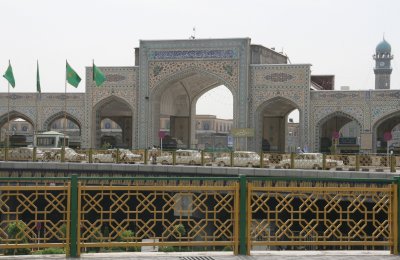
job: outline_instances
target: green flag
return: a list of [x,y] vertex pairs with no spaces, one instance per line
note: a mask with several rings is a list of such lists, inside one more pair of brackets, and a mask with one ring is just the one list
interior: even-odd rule
[[15,81],[12,68],[9,60],[9,65],[4,75],[3,76],[9,83],[14,89],[15,85]]
[[93,62],[93,81],[95,81],[96,85],[96,86],[100,86],[106,79],[105,75],[102,72]]
[[40,79],[39,74],[39,69],[38,60],[37,63],[37,73],[36,77],[37,75],[37,80],[36,85],[38,94],[39,93],[41,93]]
[[67,61],[66,64],[66,79],[68,83],[76,88],[77,88],[81,80],[81,79],[77,73],[72,69],[68,63]]

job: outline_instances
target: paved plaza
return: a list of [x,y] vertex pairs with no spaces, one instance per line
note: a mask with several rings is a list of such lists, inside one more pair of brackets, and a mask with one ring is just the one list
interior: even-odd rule
[[[298,260],[307,259],[317,260],[322,259],[330,259],[334,260],[343,259],[361,259],[365,260],[392,259],[400,259],[400,256],[390,255],[388,251],[265,251],[252,253],[252,256],[235,256],[229,252],[196,252],[174,253],[104,253],[82,254],[80,259],[94,259],[109,260],[113,259],[126,260],[175,260],[237,260],[241,259],[256,260],[262,260],[266,259],[271,260],[289,260],[294,259]],[[33,255],[28,256],[0,256],[0,260],[23,259],[41,260],[42,259],[68,259],[63,255]]]

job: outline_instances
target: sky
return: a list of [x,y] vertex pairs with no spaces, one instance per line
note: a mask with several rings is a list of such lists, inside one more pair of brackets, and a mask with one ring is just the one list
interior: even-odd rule
[[[86,66],[91,66],[93,58],[97,66],[134,66],[134,48],[139,46],[139,40],[150,40],[187,39],[193,35],[193,27],[197,28],[194,36],[198,39],[223,38],[251,38],[251,42],[281,51],[288,56],[292,64],[312,64],[312,75],[324,74],[335,75],[335,88],[340,90],[340,86],[349,86],[351,90],[363,90],[374,89],[373,56],[376,46],[384,37],[391,44],[393,57],[392,66],[391,89],[400,89],[400,34],[396,24],[400,24],[400,0],[282,0],[276,1],[260,0],[84,0],[57,1],[53,0],[0,0],[1,41],[0,46],[0,73],[4,73],[10,59],[12,64],[17,85],[11,92],[34,92],[36,88],[36,61],[39,60],[42,92],[64,92],[65,59],[84,78]],[[213,111],[221,111],[219,117],[226,118],[232,114],[232,98],[227,90],[223,88],[206,94],[212,100],[204,105],[198,105],[198,113],[202,113],[203,109],[209,108]],[[68,85],[67,92],[85,92],[85,84],[84,79],[77,88]],[[7,80],[0,78],[0,92],[7,92]],[[223,98],[227,102],[217,102]]]

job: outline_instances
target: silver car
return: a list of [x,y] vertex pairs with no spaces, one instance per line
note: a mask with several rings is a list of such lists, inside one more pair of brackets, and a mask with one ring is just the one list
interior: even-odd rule
[[[260,156],[256,152],[248,151],[236,151],[234,152],[233,153],[233,166],[238,167],[254,167],[252,166],[259,167],[260,165]],[[215,162],[220,166],[230,166],[231,164],[231,157],[228,153],[224,156],[215,158]],[[268,165],[268,159],[264,157],[263,162],[264,160],[264,165]]]
[[[176,164],[201,165],[201,152],[196,150],[182,150],[180,149],[176,151]],[[156,158],[156,161],[161,163],[162,164],[172,164],[173,162],[173,157],[172,153],[163,153],[162,155]],[[211,157],[207,156],[204,156],[204,163],[208,165],[211,161]]]

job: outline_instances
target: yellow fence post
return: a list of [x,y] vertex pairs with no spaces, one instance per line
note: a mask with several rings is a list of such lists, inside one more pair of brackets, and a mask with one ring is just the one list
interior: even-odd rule
[[116,162],[117,164],[120,163],[120,159],[119,156],[120,152],[118,148],[117,147],[116,154]]
[[295,168],[295,164],[294,161],[295,163],[294,157],[295,159],[295,155],[296,154],[292,153],[290,155],[290,169],[294,169]]
[[356,154],[356,161],[355,170],[358,171],[360,170],[360,155],[358,154]]
[[391,155],[390,158],[390,172],[396,172],[396,159],[394,155]]
[[144,152],[144,164],[146,165],[148,162],[148,149],[145,149]]
[[260,168],[264,168],[264,155],[262,150],[261,149],[260,156]]
[[35,162],[37,161],[37,147],[34,147],[33,150],[32,161]]
[[93,150],[91,147],[89,150],[89,163],[93,163]]
[[61,152],[61,162],[65,162],[65,147],[62,147]]

